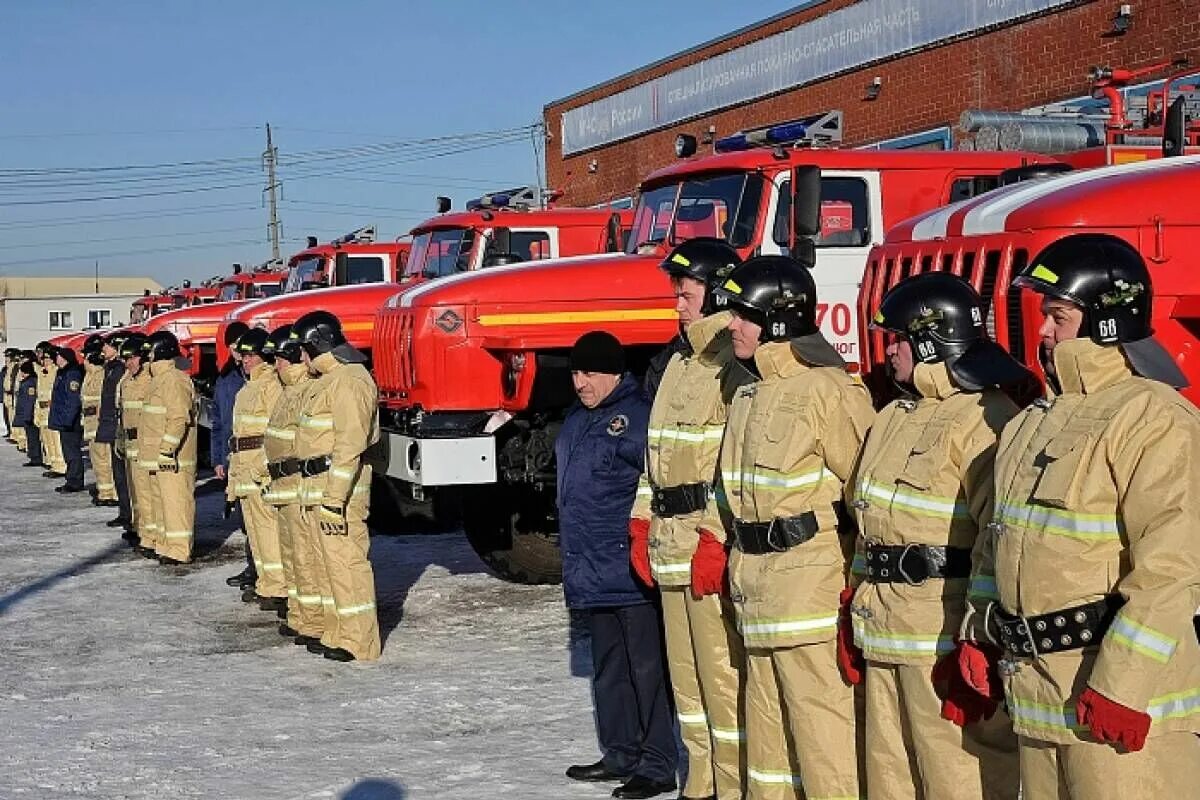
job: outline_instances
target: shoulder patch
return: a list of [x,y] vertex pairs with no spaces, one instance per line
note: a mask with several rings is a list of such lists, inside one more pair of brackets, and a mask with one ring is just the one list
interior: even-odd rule
[[28,395],[31,396],[36,396],[36,389],[33,387],[29,387],[27,391]]
[[618,414],[609,421],[607,428],[608,435],[616,437],[622,435],[628,428],[629,424],[629,420],[627,416],[623,414]]
[[71,380],[69,386],[69,391],[75,392],[79,391],[80,387],[80,383],[75,380]]

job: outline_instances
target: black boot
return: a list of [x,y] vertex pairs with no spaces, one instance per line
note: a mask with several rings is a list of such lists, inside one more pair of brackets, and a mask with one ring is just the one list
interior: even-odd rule
[[621,800],[647,800],[658,795],[675,791],[676,785],[674,781],[664,782],[655,781],[635,774],[625,783],[613,790],[612,796]]
[[319,655],[323,655],[329,648],[321,644],[319,640],[316,640],[306,645],[308,652]]
[[161,555],[157,557],[160,564],[170,566],[178,566],[186,564],[186,562],[169,557]]
[[121,517],[118,517],[105,523],[106,526],[114,528],[119,527],[125,527],[129,525],[129,520]]
[[273,611],[277,613],[282,610],[286,616],[287,604],[287,599],[278,597],[266,597],[259,600],[259,608],[265,611]]
[[319,638],[303,635],[302,634],[296,636],[294,640],[294,644],[308,648],[310,645],[319,644]]
[[244,589],[254,585],[256,581],[257,577],[248,566],[238,574],[228,577],[225,581],[228,586]]
[[573,765],[566,770],[566,776],[574,780],[588,782],[619,781],[624,781],[628,776],[611,771],[602,760],[591,764],[581,765]]
[[249,588],[242,592],[241,598],[242,602],[249,604],[257,603],[264,599],[255,592],[253,588]]
[[323,654],[326,659],[342,662],[354,661],[355,657],[351,652],[342,648],[327,648]]
[[298,637],[299,635],[298,631],[290,627],[286,622],[282,622],[278,627],[278,630],[281,636],[292,638]]

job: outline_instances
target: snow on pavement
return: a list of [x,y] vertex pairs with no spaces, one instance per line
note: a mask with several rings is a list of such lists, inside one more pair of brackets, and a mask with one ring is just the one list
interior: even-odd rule
[[277,634],[275,615],[243,603],[223,579],[240,569],[243,535],[220,518],[221,496],[209,492],[198,497],[198,560],[188,567],[164,567],[135,555],[105,523],[114,510],[93,508],[85,495],[62,496],[8,444],[0,444],[0,798],[74,798],[227,798],[231,800],[415,800],[489,797],[568,800],[608,797],[612,785],[577,785],[562,776],[567,765],[597,758],[589,691],[590,658],[586,639],[564,610],[559,587],[517,587],[489,575],[460,534],[373,538],[371,547],[385,639],[383,658],[374,664],[338,664],[313,655]]

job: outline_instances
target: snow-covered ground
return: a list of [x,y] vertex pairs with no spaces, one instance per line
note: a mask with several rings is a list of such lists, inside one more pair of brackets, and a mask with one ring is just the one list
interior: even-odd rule
[[586,640],[571,625],[558,588],[507,585],[487,572],[460,535],[375,536],[371,546],[385,638],[383,658],[374,664],[338,664],[311,654],[277,634],[275,616],[243,603],[223,579],[240,569],[243,536],[220,518],[221,496],[209,493],[198,498],[198,562],[170,569],[136,556],[104,522],[114,511],[92,507],[85,495],[62,496],[9,445],[0,442],[0,798],[112,798],[257,800],[479,798],[603,798],[612,785],[577,785],[562,776],[566,765],[596,759],[588,679],[590,659]]

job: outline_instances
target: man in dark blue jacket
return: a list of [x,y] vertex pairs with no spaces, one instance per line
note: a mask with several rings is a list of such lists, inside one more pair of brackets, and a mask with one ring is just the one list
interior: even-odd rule
[[[241,357],[234,344],[250,328],[244,323],[235,320],[226,327],[223,339],[230,354],[214,383],[213,402],[211,406],[210,461],[216,476],[222,483],[226,482],[229,459],[229,440],[232,434],[232,418],[236,395],[247,382],[239,364]],[[252,588],[258,580],[248,538],[245,545],[246,566],[243,571],[226,579],[226,584],[243,589]],[[227,519],[233,512],[232,503],[225,503],[225,515]]]
[[48,427],[58,432],[66,464],[65,483],[54,490],[60,493],[73,493],[85,491],[82,453],[83,439],[81,387],[83,378],[83,370],[74,351],[68,348],[56,348],[54,356],[58,369],[53,387],[49,416]]
[[37,387],[36,368],[32,358],[23,353],[18,367],[19,377],[14,399],[14,424],[24,429],[26,436],[26,450],[29,460],[22,466],[29,467],[44,467],[41,447],[40,432],[34,422],[34,411],[37,401]]
[[568,607],[586,612],[591,632],[595,715],[603,759],[593,764],[571,766],[566,775],[583,781],[628,780],[612,792],[616,798],[649,798],[676,788],[677,747],[669,706],[659,613],[653,602],[653,593],[633,577],[629,563],[628,522],[644,461],[650,408],[639,382],[625,371],[624,353],[619,342],[607,332],[595,331],[581,337],[570,354],[570,368],[579,402],[569,412],[556,441],[558,500],[564,590]]
[[105,338],[101,351],[104,361],[104,371],[95,440],[98,446],[106,449],[111,460],[111,471],[117,499],[115,504],[118,509],[118,516],[106,524],[110,527],[121,527],[125,529],[123,537],[132,544],[136,543],[137,538],[132,526],[132,516],[126,463],[123,454],[116,445],[120,421],[119,390],[126,371],[126,365],[119,355],[120,347],[128,336],[122,332],[116,332]]

